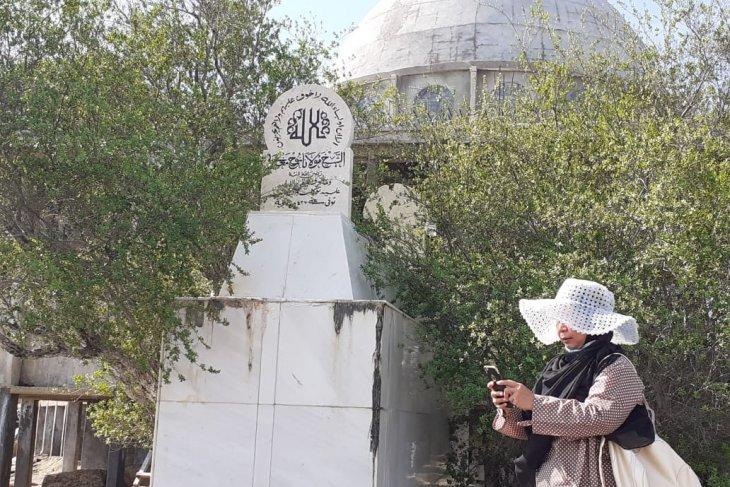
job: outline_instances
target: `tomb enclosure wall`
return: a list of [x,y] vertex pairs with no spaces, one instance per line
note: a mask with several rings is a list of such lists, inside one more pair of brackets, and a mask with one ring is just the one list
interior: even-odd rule
[[214,298],[223,305],[219,321],[206,316],[198,330],[208,346],[198,346],[199,361],[220,370],[211,374],[188,362],[177,362],[174,370],[186,379],[162,385],[159,398],[152,478],[156,487],[230,486],[289,487],[293,485],[393,487],[416,485],[416,476],[434,455],[443,454],[448,443],[446,422],[435,388],[429,388],[421,376],[419,367],[428,357],[415,338],[415,321],[385,302],[372,300],[336,301]]

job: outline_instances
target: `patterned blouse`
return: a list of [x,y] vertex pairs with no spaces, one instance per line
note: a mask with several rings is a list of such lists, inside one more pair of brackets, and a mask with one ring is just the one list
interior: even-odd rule
[[[636,404],[644,403],[644,386],[630,360],[623,355],[602,371],[596,378],[584,402],[571,399],[560,399],[549,396],[535,395],[531,421],[521,421],[521,411],[516,408],[508,409],[505,414],[500,408],[493,422],[494,429],[510,437],[526,440],[524,426],[531,425],[534,433],[555,436],[546,460],[537,472],[536,487],[616,487],[607,446],[601,449],[601,437],[612,432],[622,424]],[[600,475],[599,464],[603,471],[603,483]],[[602,449],[602,458],[599,462]]]

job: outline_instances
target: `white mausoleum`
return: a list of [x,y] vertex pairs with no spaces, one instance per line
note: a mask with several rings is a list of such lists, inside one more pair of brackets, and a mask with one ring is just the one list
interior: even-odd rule
[[[498,98],[506,98],[526,85],[524,64],[519,61],[522,53],[532,60],[553,59],[560,48],[575,46],[592,51],[603,51],[613,48],[612,40],[626,32],[627,26],[621,15],[605,0],[556,0],[544,2],[542,8],[548,17],[547,24],[540,25],[534,12],[535,2],[531,0],[381,0],[343,41],[340,54],[340,66],[346,79],[370,84],[376,91],[395,87],[409,105],[422,104],[431,114],[463,108],[476,108],[484,90],[494,92]],[[552,33],[560,38],[560,46],[554,45]]]

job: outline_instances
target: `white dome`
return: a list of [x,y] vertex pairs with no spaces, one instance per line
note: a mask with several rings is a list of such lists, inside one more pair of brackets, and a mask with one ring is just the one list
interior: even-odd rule
[[[354,79],[411,69],[453,64],[496,63],[515,62],[526,45],[528,55],[533,59],[549,58],[554,51],[549,33],[535,27],[536,22],[530,11],[535,5],[534,0],[380,0],[354,31],[343,40],[340,56],[347,78]],[[564,42],[576,36],[582,46],[601,50],[610,45],[610,39],[623,32],[625,22],[618,12],[604,0],[554,0],[545,3],[543,7],[549,16],[551,25],[561,36]]]

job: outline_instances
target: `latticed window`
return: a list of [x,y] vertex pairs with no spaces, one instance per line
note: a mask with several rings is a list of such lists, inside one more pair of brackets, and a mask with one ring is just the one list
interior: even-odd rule
[[441,85],[430,85],[420,90],[417,94],[414,100],[414,108],[419,113],[423,113],[432,119],[442,119],[451,117],[454,109],[454,93],[448,88]]
[[499,83],[497,91],[497,99],[502,102],[512,100],[522,91],[523,87],[520,83],[512,82],[507,82],[503,81]]

